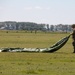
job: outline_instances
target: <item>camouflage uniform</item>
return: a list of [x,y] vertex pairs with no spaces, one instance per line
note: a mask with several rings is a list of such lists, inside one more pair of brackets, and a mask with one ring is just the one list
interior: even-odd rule
[[74,52],[75,54],[75,24],[72,25],[73,31],[72,35],[73,41],[72,43],[74,50],[73,54]]

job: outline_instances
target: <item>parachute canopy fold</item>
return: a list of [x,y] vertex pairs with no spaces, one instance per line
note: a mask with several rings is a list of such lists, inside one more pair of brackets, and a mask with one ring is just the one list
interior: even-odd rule
[[69,35],[65,37],[64,37],[55,43],[55,44],[48,48],[41,48],[43,49],[37,48],[2,48],[1,47],[0,52],[50,52],[51,53],[56,51],[63,47],[67,42],[69,39],[71,35],[72,34]]

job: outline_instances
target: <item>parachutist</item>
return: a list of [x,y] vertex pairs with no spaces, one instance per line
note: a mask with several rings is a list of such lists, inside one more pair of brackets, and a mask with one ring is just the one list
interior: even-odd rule
[[72,44],[74,49],[74,52],[72,53],[75,53],[75,24],[73,24],[72,27],[73,31],[72,36],[73,40]]

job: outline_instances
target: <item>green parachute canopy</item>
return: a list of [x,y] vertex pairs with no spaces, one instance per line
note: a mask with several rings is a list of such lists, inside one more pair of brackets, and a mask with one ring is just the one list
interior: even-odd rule
[[2,48],[1,47],[0,52],[50,52],[51,53],[56,51],[63,47],[67,42],[69,39],[71,35],[71,34],[67,36],[62,38],[62,39],[56,42],[55,44],[48,48],[42,48],[44,49],[36,48]]

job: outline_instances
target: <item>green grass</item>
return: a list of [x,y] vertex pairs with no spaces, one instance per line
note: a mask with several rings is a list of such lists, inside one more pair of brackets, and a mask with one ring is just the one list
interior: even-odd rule
[[[71,37],[64,47],[54,53],[26,53],[22,52],[22,53],[17,52],[13,53],[12,51],[12,53],[8,52],[4,53],[0,53],[0,75],[75,75],[75,54],[71,53],[73,52],[72,44],[71,46],[72,41]],[[34,33],[26,33],[23,31],[19,31],[17,34],[16,31],[9,31],[8,33],[5,31],[0,31],[0,47],[17,47],[36,48],[38,47],[41,48],[49,47],[62,38],[70,34],[66,33],[68,34],[62,33],[46,33],[46,34],[41,32],[36,34]]]

